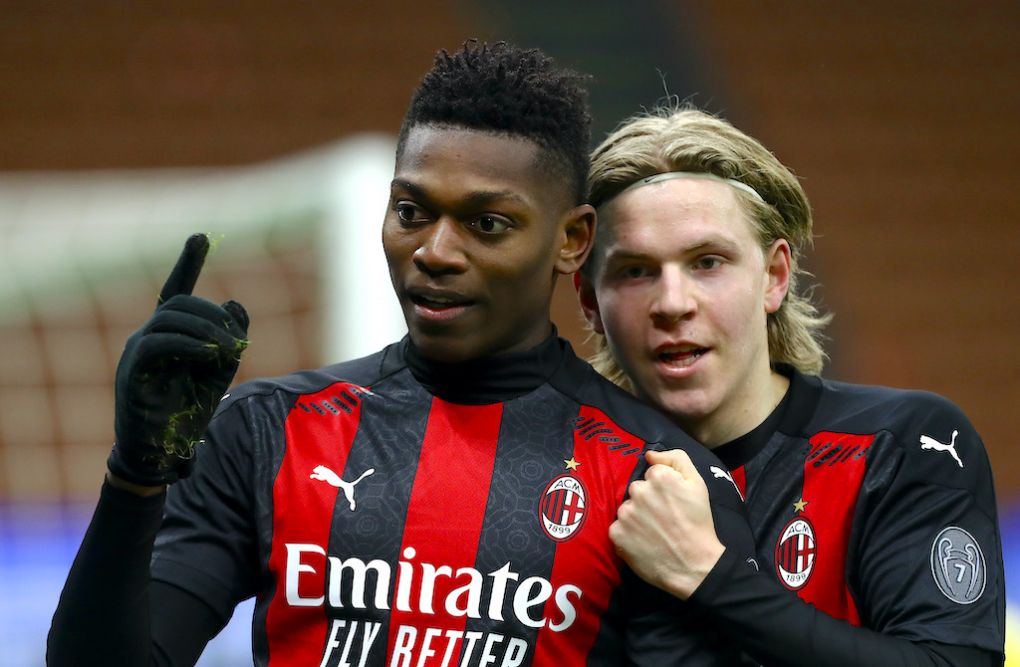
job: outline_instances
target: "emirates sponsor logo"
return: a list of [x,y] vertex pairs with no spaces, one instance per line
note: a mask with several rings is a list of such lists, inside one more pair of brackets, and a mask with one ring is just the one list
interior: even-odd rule
[[[288,543],[285,579],[285,595],[289,606],[388,610],[391,580],[395,578],[394,606],[397,611],[457,618],[462,617],[503,621],[505,601],[520,624],[535,628],[547,627],[554,632],[563,632],[573,625],[577,616],[575,605],[582,596],[582,590],[573,583],[555,587],[545,578],[534,576],[524,578],[507,564],[486,574],[472,567],[453,568],[449,566],[415,561],[416,551],[412,546],[405,549],[394,573],[389,562],[378,559],[366,561],[356,557],[344,559],[327,554],[324,548],[316,544]],[[320,595],[308,595],[324,568],[326,588]],[[436,584],[442,580],[445,595],[435,595]],[[310,578],[309,585],[302,586],[302,577]]]
[[775,557],[777,574],[784,585],[791,590],[797,590],[803,587],[811,577],[816,556],[816,546],[814,530],[810,522],[804,516],[798,516],[789,522],[784,528],[777,543]]
[[580,480],[570,475],[563,475],[553,480],[545,489],[539,507],[539,517],[546,534],[555,541],[565,541],[575,536],[582,526],[586,515],[587,494]]

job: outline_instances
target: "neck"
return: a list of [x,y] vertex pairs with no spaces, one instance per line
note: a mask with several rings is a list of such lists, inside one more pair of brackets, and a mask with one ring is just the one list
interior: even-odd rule
[[765,373],[757,379],[751,380],[737,396],[728,397],[716,411],[702,418],[677,421],[686,432],[699,442],[710,449],[720,446],[748,433],[764,421],[780,403],[788,390],[790,382],[784,375],[767,368]]
[[524,351],[504,353],[460,362],[442,362],[427,358],[414,345],[409,336],[404,339],[402,346],[402,355],[414,376],[433,394],[445,400],[457,403],[484,404],[507,400],[530,392],[546,381],[570,353],[569,345],[557,336],[554,328],[550,335],[542,342]]

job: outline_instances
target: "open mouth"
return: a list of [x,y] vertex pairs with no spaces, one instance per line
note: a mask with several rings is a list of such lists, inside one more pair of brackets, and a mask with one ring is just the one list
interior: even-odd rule
[[440,310],[470,305],[472,301],[458,295],[410,293],[409,296],[413,304],[432,310]]
[[660,362],[673,367],[683,367],[688,366],[694,363],[702,356],[708,352],[708,348],[695,347],[691,346],[683,346],[681,347],[669,347],[663,348],[657,351],[657,358]]
[[407,295],[414,308],[416,318],[423,322],[430,322],[438,324],[452,321],[460,318],[475,301],[457,293],[421,288],[409,290]]

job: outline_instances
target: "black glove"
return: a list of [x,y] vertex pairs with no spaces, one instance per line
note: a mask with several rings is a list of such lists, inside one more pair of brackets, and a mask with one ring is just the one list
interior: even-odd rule
[[107,463],[110,472],[126,481],[147,486],[157,486],[174,482],[190,473],[194,450],[237,369],[241,353],[247,346],[248,314],[238,302],[228,301],[221,306],[191,295],[209,248],[206,235],[196,234],[188,239],[174,268],[162,289],[154,315],[137,331],[128,338],[116,372],[115,444]]

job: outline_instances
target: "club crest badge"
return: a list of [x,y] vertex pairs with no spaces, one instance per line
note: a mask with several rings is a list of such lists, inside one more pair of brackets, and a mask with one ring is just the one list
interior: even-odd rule
[[579,531],[584,522],[587,511],[587,493],[580,480],[570,475],[561,475],[552,481],[546,488],[542,496],[539,507],[539,516],[545,533],[552,539],[558,542],[568,540]]
[[812,573],[816,556],[816,546],[814,529],[811,523],[803,516],[797,516],[786,524],[777,543],[775,555],[776,572],[782,582],[789,590],[798,590],[806,584]]
[[931,554],[931,570],[937,587],[947,598],[959,604],[966,605],[977,601],[983,593],[986,582],[986,571],[983,553],[974,537],[962,528],[951,526],[945,528],[938,534],[933,542]]

